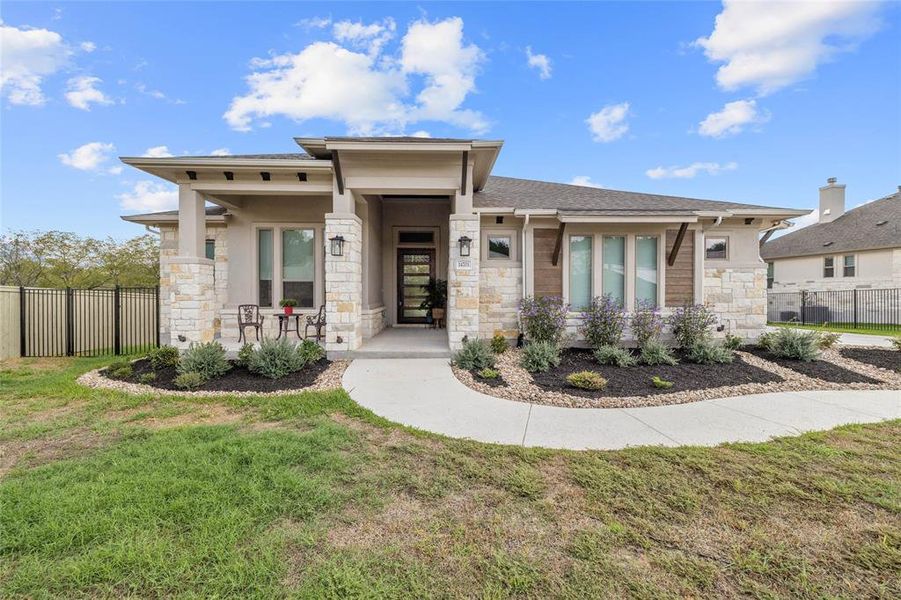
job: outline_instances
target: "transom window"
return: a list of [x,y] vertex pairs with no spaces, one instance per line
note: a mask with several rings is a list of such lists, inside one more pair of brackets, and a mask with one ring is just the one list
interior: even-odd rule
[[398,234],[398,244],[415,244],[432,245],[434,242],[434,231],[400,231]]
[[823,278],[830,278],[834,277],[834,257],[824,257],[823,274]]
[[488,260],[497,259],[506,260],[511,258],[512,237],[508,235],[502,235],[488,234]]

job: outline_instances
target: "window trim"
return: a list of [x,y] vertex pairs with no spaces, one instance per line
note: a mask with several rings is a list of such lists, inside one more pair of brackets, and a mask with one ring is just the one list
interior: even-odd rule
[[280,310],[279,304],[282,299],[283,288],[282,267],[282,231],[296,229],[314,229],[314,249],[320,249],[314,253],[314,273],[313,308],[297,307],[297,311],[316,311],[324,302],[324,264],[325,260],[324,231],[324,223],[307,222],[301,223],[281,223],[260,222],[251,224],[251,242],[252,254],[251,258],[252,278],[254,289],[252,297],[254,303],[259,304],[259,230],[271,230],[273,234],[273,253],[272,306],[268,307],[259,306],[261,310],[276,312]]
[[[849,254],[847,255],[843,255],[842,266],[842,277],[856,277],[856,254]],[[847,259],[852,259],[852,263],[849,268],[847,263]],[[850,274],[848,274],[848,269],[852,270]]]
[[[486,227],[481,229],[480,236],[480,259],[493,264],[502,263],[509,264],[519,262],[519,249],[518,234],[517,230],[505,227],[499,228]],[[490,258],[488,240],[489,236],[504,236],[510,238],[510,254],[509,258]]]
[[[727,235],[705,236],[704,243],[704,257],[705,261],[726,261],[730,260],[730,236]],[[725,256],[721,258],[712,258],[708,256],[708,242],[712,241],[714,240],[724,240],[726,245],[725,250]]]
[[[823,257],[823,261],[822,274],[823,278],[835,278],[835,257],[831,256],[826,256],[828,257]],[[831,265],[827,265],[827,261],[831,261]],[[832,271],[827,275],[827,269]]]

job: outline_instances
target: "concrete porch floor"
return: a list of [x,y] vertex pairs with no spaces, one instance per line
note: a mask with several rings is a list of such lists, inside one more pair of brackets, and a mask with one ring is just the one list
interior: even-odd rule
[[447,358],[451,356],[446,329],[404,328],[385,328],[374,337],[365,340],[360,348],[347,354],[348,358]]

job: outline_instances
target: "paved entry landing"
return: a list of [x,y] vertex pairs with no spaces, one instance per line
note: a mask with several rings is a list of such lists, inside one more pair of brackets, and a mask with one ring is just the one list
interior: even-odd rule
[[364,341],[362,347],[349,354],[353,358],[375,359],[398,358],[427,358],[434,359],[449,358],[451,354],[448,343],[447,331],[443,329],[413,328],[396,327],[385,329],[375,336]]

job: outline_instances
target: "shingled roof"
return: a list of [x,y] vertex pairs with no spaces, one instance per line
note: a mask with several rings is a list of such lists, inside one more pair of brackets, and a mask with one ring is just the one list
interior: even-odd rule
[[577,211],[606,212],[612,214],[620,214],[624,211],[634,214],[701,211],[772,210],[775,214],[799,212],[791,210],[758,205],[632,192],[506,177],[490,176],[484,188],[473,196],[473,207],[480,208],[550,209],[564,212]]
[[829,254],[854,251],[901,247],[901,191],[855,208],[845,213],[831,222],[815,224],[767,242],[761,249],[761,257],[766,260],[790,257]]

